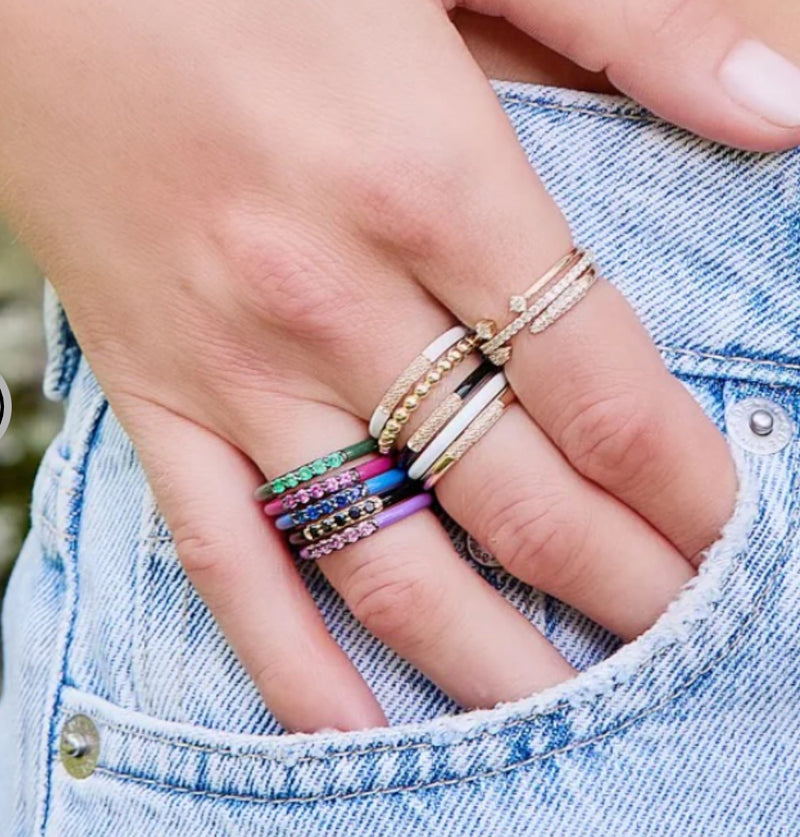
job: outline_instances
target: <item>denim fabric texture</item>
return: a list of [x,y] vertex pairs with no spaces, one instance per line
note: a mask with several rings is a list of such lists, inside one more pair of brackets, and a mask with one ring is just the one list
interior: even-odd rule
[[[737,511],[697,576],[650,631],[626,646],[573,609],[474,559],[480,552],[459,532],[452,533],[466,560],[521,610],[581,672],[575,679],[529,698],[483,711],[461,711],[428,680],[359,627],[313,564],[302,567],[306,581],[332,633],[361,670],[385,709],[392,727],[356,733],[283,734],[183,573],[136,456],[51,297],[47,314],[51,354],[46,385],[51,396],[67,398],[65,427],[45,455],[34,490],[31,532],[16,567],[4,607],[5,667],[0,719],[0,835],[115,835],[391,834],[420,835],[787,835],[800,833],[800,505],[798,501],[800,389],[800,152],[761,156],[715,146],[660,121],[628,100],[514,83],[495,83],[495,89],[532,163],[569,219],[579,244],[593,249],[601,269],[631,300],[671,368],[729,439],[742,479]],[[90,777],[73,779],[58,756],[63,725],[76,714],[88,715],[99,731],[99,762]],[[759,446],[745,420],[750,399],[763,399],[780,419],[785,445]]]

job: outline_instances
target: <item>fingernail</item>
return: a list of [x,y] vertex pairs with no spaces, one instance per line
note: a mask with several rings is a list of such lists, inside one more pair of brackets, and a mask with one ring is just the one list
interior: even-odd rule
[[774,124],[783,127],[800,127],[800,68],[758,40],[744,40],[731,50],[719,70],[720,81],[730,96],[741,105]]

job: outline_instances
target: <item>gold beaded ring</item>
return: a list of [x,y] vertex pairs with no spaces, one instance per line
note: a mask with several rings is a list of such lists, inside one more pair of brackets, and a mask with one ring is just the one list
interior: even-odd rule
[[455,326],[431,342],[394,381],[384,394],[380,402],[373,412],[369,424],[369,432],[373,438],[378,439],[387,423],[395,410],[414,384],[423,375],[430,370],[436,360],[445,352],[450,349],[467,336],[468,330],[461,326]]
[[[475,331],[480,341],[479,350],[495,365],[502,366],[511,358],[510,340],[529,325],[531,333],[539,333],[551,325],[575,305],[586,293],[596,279],[595,271],[591,255],[575,248],[529,287],[523,294],[511,296],[508,309],[517,316],[500,331],[493,320],[483,319],[476,326]],[[537,292],[549,286],[546,291],[531,304],[531,300]]]
[[477,341],[475,335],[462,339],[438,358],[431,369],[415,383],[401,403],[393,412],[378,438],[378,448],[381,453],[388,453],[393,447],[404,426],[421,404],[444,378],[458,366],[475,348]]

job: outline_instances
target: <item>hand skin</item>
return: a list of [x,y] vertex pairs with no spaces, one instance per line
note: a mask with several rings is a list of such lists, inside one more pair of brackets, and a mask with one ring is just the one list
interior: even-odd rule
[[[616,93],[616,89],[604,73],[594,73],[584,69],[568,59],[536,42],[501,18],[492,18],[457,8],[450,16],[474,58],[488,78],[501,79],[543,84],[601,93]],[[721,5],[744,26],[792,60],[800,64],[800,5],[793,0],[725,0]]]
[[[117,416],[135,444],[184,566],[276,716],[289,730],[354,729],[386,722],[363,679],[328,634],[283,545],[250,497],[262,473],[273,475],[365,435],[365,420],[390,381],[431,338],[458,319],[502,318],[506,299],[571,247],[567,225],[531,170],[496,99],[440,4],[429,0],[349,0],[334,7],[312,0],[289,4],[237,0],[224,6],[193,0],[91,3],[86,0],[45,0],[44,5],[5,0],[0,18],[0,203],[58,289],[76,335]],[[520,578],[573,604],[626,639],[648,628],[694,572],[693,564],[731,513],[736,485],[724,439],[670,375],[624,300],[602,281],[568,317],[534,340],[519,342],[507,373],[521,401],[441,484],[440,502]],[[459,560],[432,514],[424,513],[318,564],[361,622],[465,706],[487,706],[531,693],[573,675],[572,669],[520,614]],[[727,97],[712,73],[745,32],[698,1],[660,28],[627,9],[642,55],[624,53],[602,21],[587,19],[581,38],[566,38],[551,3],[506,4],[506,14],[592,67],[606,66],[618,85],[630,81],[644,100],[698,131],[752,148],[782,148],[800,140],[800,131],[772,123]],[[700,10],[708,27],[693,53],[679,36]],[[663,90],[658,61],[675,51],[683,71]],[[579,0],[558,6],[558,15],[576,18]],[[521,449],[537,467],[518,469]]]

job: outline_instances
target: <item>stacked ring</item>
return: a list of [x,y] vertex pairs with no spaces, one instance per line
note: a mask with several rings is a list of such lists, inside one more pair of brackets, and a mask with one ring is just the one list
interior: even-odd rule
[[474,392],[494,370],[494,365],[490,361],[485,361],[465,378],[461,382],[457,387],[429,416],[408,440],[400,455],[400,466],[407,468],[412,464],[423,450],[445,425],[463,406],[468,399]]
[[354,504],[364,498],[387,491],[400,485],[406,478],[406,474],[398,469],[393,469],[369,480],[344,489],[294,512],[280,516],[275,522],[276,528],[282,531],[306,525]]
[[424,486],[426,490],[432,489],[441,478],[485,435],[492,429],[502,416],[506,408],[515,398],[513,391],[507,388],[486,407],[465,430],[445,451],[434,463],[425,475]]
[[290,512],[299,507],[305,506],[340,491],[360,484],[389,470],[393,464],[393,459],[387,455],[373,458],[362,464],[348,470],[314,482],[294,492],[286,493],[264,505],[264,512],[270,516],[277,516],[285,512]]
[[370,418],[369,429],[370,435],[378,439],[395,411],[417,381],[429,371],[438,358],[454,347],[468,335],[467,329],[461,326],[457,326],[450,329],[430,343],[395,380],[387,390]]
[[394,445],[403,427],[409,420],[411,416],[439,383],[474,350],[476,342],[474,337],[467,337],[459,341],[440,356],[426,373],[412,385],[385,425],[378,439],[379,451],[383,454],[388,453]]
[[302,548],[299,552],[299,558],[307,560],[314,560],[323,557],[373,535],[378,531],[394,524],[431,505],[433,500],[432,495],[427,492],[422,492],[379,513],[373,517],[358,523],[332,535],[331,537]]
[[353,461],[376,451],[377,443],[373,438],[369,438],[314,460],[294,470],[286,473],[260,486],[255,493],[256,500],[269,500],[314,479],[338,468],[349,461]]
[[341,530],[373,516],[420,492],[419,485],[406,481],[398,486],[378,494],[366,497],[347,507],[307,525],[300,531],[295,531],[289,538],[290,544],[301,544],[311,542],[317,542]]
[[[533,334],[543,331],[571,309],[587,292],[596,279],[595,271],[591,255],[575,248],[529,287],[523,294],[510,296],[509,310],[517,316],[499,332],[495,322],[487,319],[479,321],[474,330],[480,341],[479,349],[495,366],[502,366],[510,359],[511,353],[510,341],[527,326]],[[535,294],[543,290],[543,294],[530,303]]]
[[[290,548],[306,558],[321,557],[371,535],[380,528],[390,525],[430,505],[433,498],[419,483],[409,481],[405,470],[392,468],[393,458],[381,455],[348,470],[330,474],[323,479],[314,481],[299,489],[274,498],[264,506],[265,514],[275,518],[276,529],[287,534]],[[306,481],[307,469],[313,469],[319,461],[318,471],[332,470],[350,458],[362,457],[376,448],[375,439],[370,439],[341,450],[294,470],[266,484],[259,493],[266,493],[263,489],[285,489],[295,480]]]
[[408,475],[413,480],[423,479],[433,465],[462,432],[466,430],[486,407],[507,388],[508,384],[505,375],[498,371],[486,380],[474,395],[467,401],[447,424],[439,431],[410,465]]

